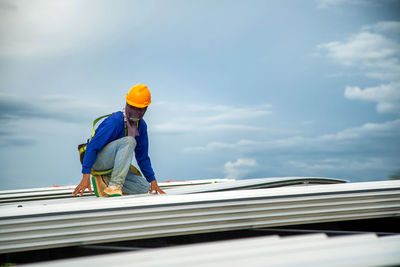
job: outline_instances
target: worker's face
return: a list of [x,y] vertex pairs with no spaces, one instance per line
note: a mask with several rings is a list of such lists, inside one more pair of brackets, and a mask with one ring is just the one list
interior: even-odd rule
[[140,120],[144,115],[147,109],[147,107],[143,108],[141,108],[129,105],[127,103],[126,112],[128,116],[129,120],[134,122]]

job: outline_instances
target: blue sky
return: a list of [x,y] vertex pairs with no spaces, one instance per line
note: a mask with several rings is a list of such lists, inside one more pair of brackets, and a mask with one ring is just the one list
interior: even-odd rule
[[157,179],[161,181],[213,178],[233,178],[237,179],[285,176],[316,176],[342,178],[354,181],[381,180],[400,170],[400,1],[395,0],[243,1],[98,1],[0,0],[0,105],[1,189],[7,189],[78,184],[81,178],[79,161],[76,146],[89,137],[93,120],[101,115],[120,110],[124,105],[125,94],[136,83],[147,84],[152,93],[152,103],[145,117],[149,126],[150,154]]

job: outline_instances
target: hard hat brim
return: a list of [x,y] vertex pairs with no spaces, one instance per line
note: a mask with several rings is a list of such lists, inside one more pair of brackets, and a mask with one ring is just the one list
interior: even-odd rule
[[149,106],[151,103],[151,99],[147,105],[147,103],[145,104],[139,104],[134,102],[127,99],[126,102],[130,105],[135,107],[142,108]]

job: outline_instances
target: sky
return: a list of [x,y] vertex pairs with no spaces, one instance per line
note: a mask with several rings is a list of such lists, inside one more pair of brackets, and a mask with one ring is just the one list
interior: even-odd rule
[[300,1],[278,0],[261,1],[189,0],[108,1],[102,0],[0,0],[0,144],[1,190],[78,184],[82,178],[77,145],[90,138],[92,121],[102,115],[121,110],[125,104],[125,94],[137,83],[147,84],[152,94],[152,102],[145,116],[148,127],[151,160],[158,181],[222,178],[241,179],[269,177],[303,176],[341,178],[354,182],[387,179],[400,170],[400,0],[308,0]]

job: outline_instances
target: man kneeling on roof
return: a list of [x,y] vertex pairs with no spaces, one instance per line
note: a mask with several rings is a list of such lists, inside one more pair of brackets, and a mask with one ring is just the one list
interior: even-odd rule
[[[80,183],[73,192],[74,197],[78,194],[82,196],[87,187],[92,194],[90,183],[90,174],[92,174],[92,180],[95,193],[97,197],[120,196],[123,194],[164,193],[158,186],[148,153],[148,141],[147,126],[143,118],[148,106],[151,102],[151,96],[148,87],[141,84],[132,87],[126,97],[126,105],[124,110],[113,113],[104,120],[94,132],[94,134],[85,147],[80,147],[80,152],[83,152],[82,167],[82,172],[83,176]],[[146,179],[142,177],[140,172],[131,164],[133,153],[135,153],[136,160]]]

